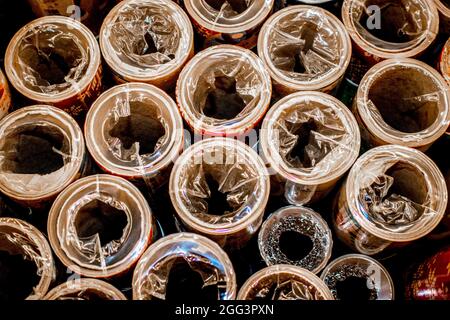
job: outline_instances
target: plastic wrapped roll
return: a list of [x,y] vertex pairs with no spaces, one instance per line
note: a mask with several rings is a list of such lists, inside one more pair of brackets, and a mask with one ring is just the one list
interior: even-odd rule
[[450,2],[447,0],[434,0],[436,6],[439,12],[439,16],[440,32],[447,34],[450,34]]
[[127,300],[125,296],[116,288],[108,283],[100,280],[87,278],[81,278],[79,279],[71,280],[60,285],[52,289],[44,298],[44,300],[75,300],[80,301],[87,300],[91,301],[114,300]]
[[394,300],[394,284],[388,272],[379,262],[374,259],[364,255],[354,254],[350,254],[339,257],[331,262],[322,273],[321,278],[329,288],[336,300],[351,301],[384,300]]
[[444,77],[447,82],[448,85],[450,85],[450,38],[449,38],[444,47],[440,58],[439,67],[441,73]]
[[186,13],[176,4],[169,0],[157,0],[153,1],[143,0],[126,0],[117,5],[104,20],[100,34],[100,44],[103,56],[113,72],[116,82],[120,83],[133,81],[149,83],[166,90],[173,89],[179,73],[184,65],[194,55],[193,40],[193,28]]
[[270,192],[270,186],[268,173],[262,160],[251,148],[239,141],[227,138],[209,138],[196,143],[186,150],[180,157],[175,164],[170,177],[169,187],[171,200],[179,218],[185,228],[191,231],[202,234],[214,240],[224,247],[232,249],[242,247],[256,232],[262,222],[264,212]]
[[319,214],[310,209],[303,207],[290,206],[282,208],[270,215],[264,223],[259,233],[258,242],[260,252],[263,259],[267,265],[288,264],[304,268],[316,274],[324,268],[328,261],[331,255],[333,242],[331,231],[326,223]]
[[85,167],[86,155],[84,140],[81,130],[75,120],[62,110],[50,106],[38,105],[23,108],[11,113],[0,121],[0,191],[17,202],[33,207],[39,207],[53,199],[72,182],[82,174]]
[[172,163],[181,152],[183,147],[183,123],[176,104],[165,92],[151,85],[136,83],[130,83],[114,87],[102,94],[93,104],[86,117],[85,128],[86,141],[88,149],[99,166],[106,172],[123,177],[129,180],[139,182],[143,181],[152,188],[156,188],[162,185],[168,179]]
[[425,0],[344,0],[342,8],[342,19],[353,41],[355,49],[365,58],[368,63],[373,64],[385,59],[396,58],[412,58],[420,55],[433,43],[439,30],[439,13],[433,1]]
[[183,0],[185,10],[189,14],[198,34],[204,39],[203,47],[207,47],[219,44],[234,44],[246,48],[251,49],[256,46],[257,42],[258,32],[261,26],[271,13],[274,7],[274,0]]
[[430,233],[440,223],[446,209],[448,197],[444,178],[435,163],[420,151],[410,148],[394,145],[389,145],[375,148],[367,152],[356,161],[338,195],[334,210],[333,223],[338,237],[349,246],[358,252],[369,255],[374,255],[388,248],[392,250],[405,245]]
[[268,301],[275,300],[334,300],[331,292],[319,277],[307,270],[299,267],[288,265],[275,265],[263,269],[251,276],[244,284],[239,291],[237,299],[242,300]]
[[261,60],[252,51],[235,46],[222,45],[209,48],[197,54],[186,66],[181,73],[178,80],[176,94],[178,103],[182,116],[194,132],[209,136],[236,136],[244,134],[254,127],[262,118],[269,106],[271,95],[271,82],[270,77]]
[[95,278],[109,278],[125,274],[132,268],[152,240],[154,232],[154,222],[151,210],[143,196],[138,189],[125,179],[108,175],[95,175],[81,179],[67,187],[58,197],[53,204],[49,214],[47,229],[50,243],[55,253],[66,267],[72,271],[83,276]]
[[177,233],[163,238],[151,245],[140,260],[133,274],[133,300],[140,300],[195,301],[205,303],[220,300],[234,300],[236,295],[236,280],[232,264],[225,252],[214,242],[202,236],[188,233]]
[[5,56],[5,70],[12,86],[23,95],[33,101],[40,103],[53,105],[62,109],[75,116],[84,113],[100,93],[102,87],[101,76],[100,49],[94,36],[90,30],[82,24],[70,18],[57,16],[49,16],[32,21],[17,32],[9,44]]
[[450,272],[449,268],[450,254],[450,247],[448,247],[443,249],[424,261],[414,269],[408,277],[406,287],[406,295],[407,299],[416,300],[450,300]]
[[335,98],[324,93],[316,92],[298,92],[285,97],[272,106],[264,119],[260,135],[260,143],[262,154],[276,175],[272,175],[272,194],[277,195],[284,194],[289,203],[299,205],[315,202],[325,197],[338,181],[350,168],[358,156],[360,145],[360,135],[357,123],[348,108]]
[[381,62],[370,69],[361,82],[353,106],[353,111],[360,125],[363,140],[371,147],[388,144],[397,144],[415,148],[424,151],[436,140],[445,133],[449,125],[450,117],[450,97],[447,83],[438,72],[421,61],[410,59],[393,59]]
[[34,227],[26,222],[18,219],[10,218],[0,218],[0,300],[35,300],[42,299],[47,292],[55,276],[55,267],[51,249],[44,235]]
[[286,95],[298,91],[316,90],[329,93],[333,92],[341,81],[349,64],[351,56],[351,43],[349,35],[340,21],[331,13],[318,7],[301,5],[289,7],[279,11],[270,17],[261,29],[258,40],[258,54],[271,74],[276,92],[281,95]]
[[11,104],[11,96],[8,85],[7,81],[2,71],[0,69],[0,120],[7,114],[10,108]]
[[39,17],[54,15],[68,16],[81,22],[91,29],[96,35],[100,27],[100,23],[108,10],[109,0],[83,0],[79,1],[73,0],[28,0],[29,3],[35,15]]

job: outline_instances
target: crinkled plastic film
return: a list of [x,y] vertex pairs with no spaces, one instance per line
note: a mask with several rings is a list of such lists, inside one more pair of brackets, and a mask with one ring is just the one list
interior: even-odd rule
[[[241,142],[225,138],[212,138],[196,143],[181,156],[175,165],[171,176],[170,187],[172,201],[181,219],[188,227],[207,234],[212,233],[216,236],[226,237],[228,233],[233,233],[255,223],[259,226],[269,193],[269,183],[268,174],[263,163],[255,152]],[[248,235],[238,240],[243,242]]]
[[[180,106],[182,115],[195,131],[215,134],[222,133],[231,135],[236,131],[241,133],[254,126],[257,121],[262,117],[270,102],[271,90],[270,78],[259,58],[248,50],[228,45],[222,45],[210,48],[197,55],[186,67],[181,74],[177,87],[177,101]],[[217,106],[212,105],[210,111],[206,111],[208,98],[214,99],[216,93]]]
[[[286,264],[295,265],[306,269],[314,273],[318,273],[327,263],[331,255],[333,243],[331,232],[326,222],[315,212],[305,207],[292,207],[283,208],[277,211],[267,218],[259,233],[258,242],[260,252],[267,265]],[[286,254],[280,243],[281,235],[286,232],[295,232],[310,238],[312,245],[312,249],[303,257],[295,260]],[[296,249],[301,250],[301,248]]]
[[183,144],[183,129],[181,117],[175,103],[167,94],[153,86],[145,84],[130,83],[114,87],[102,95],[91,108],[86,118],[86,133],[87,145],[94,158],[104,170],[133,180],[142,179],[152,188],[162,183],[162,176],[169,173],[164,170],[171,166],[173,160],[181,151]]
[[[394,284],[387,270],[377,261],[365,255],[353,254],[348,254],[340,257],[330,263],[322,273],[321,278],[330,289],[333,295],[336,300],[341,300],[339,289],[339,285],[348,279],[357,278],[366,280],[367,296],[369,300],[394,300]],[[344,292],[346,297],[356,293],[348,292]],[[358,297],[360,300],[362,297]]]
[[84,141],[81,130],[75,121],[70,116],[56,108],[42,105],[37,105],[20,109],[10,114],[1,121],[0,128],[0,169],[2,173],[0,177],[0,185],[3,192],[17,200],[27,202],[31,202],[50,198],[55,195],[77,177],[81,170],[85,159]]
[[0,120],[7,114],[10,108],[11,104],[11,97],[7,81],[2,71],[0,69]]
[[44,300],[75,300],[80,301],[91,300],[95,301],[102,300],[127,300],[126,298],[119,290],[108,283],[97,279],[81,278],[79,279],[71,280],[60,285],[54,288],[45,296]]
[[235,275],[232,264],[225,252],[216,244],[210,240],[202,236],[188,233],[178,233],[166,237],[158,241],[149,248],[140,260],[134,272],[133,279],[133,299],[142,300],[151,300],[155,299],[166,300],[168,282],[171,280],[169,275],[173,266],[176,262],[181,260],[188,264],[192,272],[199,273],[203,281],[203,288],[211,286],[215,287],[213,292],[217,292],[217,296],[208,296],[208,300],[231,300],[235,298],[236,292],[236,282]]
[[101,42],[103,53],[110,66],[122,77],[128,80],[137,79],[150,81],[152,78],[161,76],[176,68],[180,68],[192,53],[193,47],[193,31],[188,18],[176,4],[167,0],[145,1],[139,0],[123,1],[107,17],[101,30]]
[[438,13],[433,1],[423,0],[403,0],[399,1],[383,0],[345,0],[343,6],[343,19],[344,23],[347,27],[352,38],[369,59],[373,54],[373,60],[378,62],[382,58],[391,58],[395,56],[412,57],[419,55],[432,43],[438,33],[439,23]]
[[385,249],[392,243],[404,243],[423,237],[434,229],[443,217],[446,208],[448,197],[444,178],[438,168],[429,158],[419,151],[410,148],[392,145],[372,149],[362,156],[355,164],[351,170],[337,202],[339,211],[334,219],[336,229],[339,237],[345,242],[359,251],[366,254],[375,254]]
[[[43,234],[34,227],[26,222],[18,219],[10,218],[0,218],[0,250],[12,255],[22,255],[25,260],[34,262],[36,269],[36,274],[40,281],[30,288],[30,294],[25,298],[28,300],[37,300],[42,298],[47,292],[51,283],[55,277],[55,267],[51,249]],[[30,275],[19,275],[25,277]]]
[[285,88],[281,90],[277,86],[277,91],[290,93],[300,90],[313,90],[332,91],[342,77],[350,61],[351,51],[350,39],[344,28],[337,18],[321,8],[310,6],[294,6],[280,11],[267,21],[260,34],[258,52],[268,66],[274,80]]
[[378,64],[367,73],[361,82],[354,104],[354,111],[362,128],[366,142],[373,146],[392,143],[413,147],[425,150],[447,130],[450,118],[450,98],[447,84],[437,71],[421,62],[410,59],[399,59],[395,60],[387,60]]
[[325,284],[315,275],[305,269],[299,267],[286,265],[275,265],[263,269],[252,275],[240,289],[237,299],[240,300],[333,300],[333,296]]
[[360,144],[360,136],[357,124],[351,113],[339,101],[323,93],[305,92],[290,95],[281,100],[271,108],[266,117],[263,124],[261,139],[261,144],[264,155],[269,161],[274,170],[286,180],[285,184],[286,194],[293,202],[303,204],[313,199],[315,193],[323,188],[318,186],[331,183],[345,173],[358,156]]
[[450,38],[448,39],[446,43],[442,52],[441,58],[440,59],[440,63],[439,67],[442,74],[446,80],[448,85],[450,85]]
[[50,210],[48,224],[49,238],[54,251],[66,266],[73,271],[85,276],[97,278],[109,278],[128,271],[144,251],[152,239],[152,235],[154,231],[152,213],[145,199],[135,186],[124,179],[107,175],[97,175],[84,178],[69,186],[57,199]]

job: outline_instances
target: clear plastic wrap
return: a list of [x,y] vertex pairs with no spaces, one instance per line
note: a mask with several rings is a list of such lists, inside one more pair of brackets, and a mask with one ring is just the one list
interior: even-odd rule
[[55,267],[51,249],[44,235],[34,227],[26,222],[18,219],[10,218],[0,218],[0,300],[37,300],[42,298],[47,292],[51,284],[55,277]]
[[340,82],[349,64],[351,56],[351,41],[343,25],[334,15],[323,9],[317,7],[304,5],[288,7],[278,12],[269,18],[262,28],[258,40],[258,53],[267,67],[273,80],[276,91],[281,95],[286,95],[297,91],[318,90],[325,92],[332,92]]
[[331,262],[322,273],[321,278],[330,289],[333,295],[336,300],[358,301],[371,300],[394,300],[394,284],[388,272],[379,262],[374,259],[364,255],[354,254],[350,254],[339,257]]
[[336,99],[324,93],[316,92],[298,92],[285,97],[276,103],[269,111],[264,119],[260,136],[260,142],[262,153],[272,169],[279,176],[273,178],[272,186],[280,185],[290,203],[299,205],[316,201],[324,197],[337,181],[352,165],[358,156],[360,145],[360,135],[357,123],[353,116],[346,106]]
[[271,95],[271,82],[270,77],[261,60],[252,51],[235,46],[223,45],[212,47],[201,52],[194,57],[181,72],[177,85],[176,97],[182,115],[194,132],[212,136],[235,136],[243,134],[254,127],[263,116],[269,106]]
[[305,207],[288,206],[280,209],[269,216],[264,223],[259,233],[258,242],[260,253],[267,265],[288,264],[304,268],[316,274],[324,268],[328,261],[331,255],[333,243],[331,231],[325,221],[314,211]]
[[167,89],[174,85],[177,77],[183,66],[193,54],[193,29],[188,17],[180,7],[171,0],[157,0],[153,1],[139,0],[126,0],[117,5],[108,15],[103,23],[100,35],[100,43],[103,55],[110,68],[116,73],[117,82],[130,81],[137,81],[150,83],[162,88]]
[[92,106],[87,115],[85,125],[86,144],[90,153],[101,168],[107,172],[132,180],[144,180],[151,188],[160,186],[168,177],[172,163],[181,152],[183,147],[183,123],[176,104],[165,92],[151,85],[136,83],[130,83],[113,87],[101,95]]
[[371,255],[381,252],[392,244],[401,245],[423,237],[433,230],[439,223],[445,212],[448,198],[446,184],[442,174],[434,162],[421,152],[410,148],[394,145],[373,148],[357,160],[350,172],[337,200],[334,215],[334,225],[338,235],[344,242],[361,253]]
[[406,58],[415,57],[421,54],[433,43],[439,30],[439,15],[433,0],[402,0],[398,1],[388,0],[344,0],[342,8],[342,19],[352,39],[356,45],[356,49],[371,63],[375,63],[385,59],[397,57]]
[[83,301],[87,300],[91,301],[114,300],[127,300],[125,296],[116,288],[108,283],[97,279],[83,278],[68,281],[52,289],[44,298],[44,300],[70,300]]
[[258,29],[274,9],[274,0],[246,0],[242,1],[228,0],[183,0],[183,4],[186,11],[190,16],[197,31],[204,39],[204,47],[219,44],[236,44],[246,48],[251,49],[256,46]]
[[74,272],[84,276],[96,278],[109,278],[128,272],[137,261],[153,238],[154,230],[154,222],[151,210],[143,196],[138,189],[125,179],[108,175],[95,175],[81,179],[67,187],[58,197],[53,204],[50,212],[47,226],[50,243],[54,251],[66,267]]
[[202,234],[213,239],[222,246],[229,248],[241,247],[249,240],[261,224],[265,207],[267,203],[270,191],[269,176],[264,164],[256,152],[242,142],[227,138],[209,138],[196,143],[184,152],[175,164],[170,177],[169,187],[171,199],[179,218],[186,228]]
[[236,295],[236,279],[232,264],[225,252],[214,242],[202,236],[188,233],[177,233],[162,238],[149,247],[136,266],[133,276],[133,300],[142,300],[196,301],[204,303],[219,300],[233,300]]
[[424,151],[436,140],[445,133],[449,125],[450,117],[450,96],[447,83],[438,72],[421,61],[410,59],[390,59],[382,62],[370,69],[361,82],[353,106],[353,110],[361,127],[363,139],[370,146],[376,146],[386,144],[397,144],[417,148]]
[[91,99],[98,95],[101,87],[100,49],[94,36],[84,25],[70,18],[57,16],[48,16],[31,22],[18,31],[9,44],[5,56],[5,68],[12,85],[22,94],[31,100],[64,108],[74,114],[80,113],[80,109],[88,110]]
[[287,265],[274,265],[263,269],[257,272],[248,279],[241,288],[238,294],[237,300],[253,300],[257,301],[272,300],[334,300],[331,292],[319,277],[307,270],[299,267]]
[[92,30],[97,35],[98,30],[106,12],[111,1],[107,0],[83,0],[79,1],[73,0],[28,0],[29,3],[35,15],[39,17],[53,15],[69,16],[80,21]]
[[79,177],[84,165],[86,154],[82,132],[75,120],[66,113],[57,108],[43,105],[39,105],[22,108],[6,116],[0,123],[0,191],[19,202],[32,206],[38,206],[42,203],[53,198],[73,181]]
[[449,39],[444,46],[440,59],[439,68],[441,73],[444,77],[447,82],[447,83],[450,87],[450,37]]
[[10,108],[11,104],[11,96],[8,85],[7,81],[2,71],[0,69],[0,120],[7,114]]

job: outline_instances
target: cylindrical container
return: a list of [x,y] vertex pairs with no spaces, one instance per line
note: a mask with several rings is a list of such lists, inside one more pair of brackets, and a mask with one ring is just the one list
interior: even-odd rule
[[236,278],[232,263],[226,253],[214,242],[202,236],[188,233],[176,233],[163,238],[151,245],[139,261],[134,272],[132,284],[134,300],[194,301],[204,303],[212,302],[218,300],[234,300],[236,295]]
[[0,218],[0,300],[35,300],[42,299],[47,292],[55,276],[55,267],[51,249],[44,235],[34,227],[26,222],[18,219],[10,218]]
[[80,115],[89,108],[91,104],[100,93],[102,86],[101,77],[100,50],[97,42],[91,31],[81,23],[71,18],[59,16],[48,16],[32,21],[17,32],[9,44],[5,56],[5,70],[12,86],[23,95],[33,101],[40,103],[53,105],[63,109],[73,115]]
[[252,51],[235,46],[225,45],[211,47],[197,54],[186,66],[181,73],[177,83],[176,95],[179,108],[182,116],[194,132],[209,136],[236,136],[244,134],[250,130],[261,120],[269,106],[271,95],[271,82],[270,77],[261,60]]
[[96,35],[100,27],[100,24],[108,10],[109,0],[83,0],[79,1],[73,0],[28,0],[34,14],[39,17],[54,15],[59,15],[66,16],[81,22],[91,29]]
[[186,13],[175,3],[169,0],[126,0],[118,4],[108,15],[103,23],[100,35],[100,44],[103,56],[113,73],[115,81],[119,83],[134,81],[152,84],[166,90],[173,89],[180,71],[185,64],[194,54],[193,39],[193,28]]
[[350,168],[358,156],[360,147],[360,135],[357,123],[349,109],[335,98],[324,93],[318,92],[298,92],[285,97],[270,108],[263,122],[260,134],[260,145],[263,156],[275,174],[271,176],[272,180],[272,194],[277,195],[284,194],[289,203],[299,205],[318,201],[327,195],[337,182]]
[[0,68],[0,120],[7,114],[10,108],[11,104],[11,96],[7,81],[3,73]]
[[183,0],[185,10],[189,15],[197,32],[203,39],[203,47],[207,47],[219,44],[234,44],[246,48],[251,49],[255,47],[257,43],[258,32],[261,26],[274,9],[274,0],[231,1],[211,0]]
[[448,85],[450,85],[450,37],[449,39],[445,44],[440,58],[439,65],[439,69],[441,73],[447,82]]
[[450,271],[449,267],[450,255],[450,247],[447,247],[432,256],[425,261],[412,271],[406,285],[406,298],[413,300],[450,300]]
[[149,186],[156,188],[160,186],[168,180],[173,161],[181,153],[183,146],[183,123],[176,104],[165,92],[152,85],[137,83],[129,83],[114,87],[102,94],[93,104],[87,115],[85,123],[85,132],[87,148],[99,166],[106,172],[123,177],[131,181],[140,182],[144,181]]
[[368,63],[373,64],[385,59],[396,58],[412,58],[420,55],[433,43],[439,30],[439,14],[434,2],[429,0],[400,0],[396,1],[386,0],[344,0],[342,7],[342,19],[354,43],[354,49],[364,57]]
[[440,32],[447,34],[450,34],[450,2],[447,0],[434,0],[436,6],[439,12],[439,18]]
[[75,120],[65,112],[57,108],[43,105],[37,105],[23,108],[11,113],[0,121],[0,191],[9,197],[22,204],[33,207],[39,207],[53,199],[72,182],[78,178],[82,173],[86,158],[85,146],[82,132]]
[[68,269],[83,276],[95,278],[109,278],[125,274],[131,270],[152,240],[154,229],[154,222],[151,210],[145,198],[136,187],[123,178],[107,175],[94,175],[79,180],[68,187],[57,197],[50,210],[47,227],[50,243],[55,253]]
[[406,147],[394,145],[389,145],[372,149],[359,158],[351,169],[346,181],[337,197],[334,210],[333,221],[337,236],[346,244],[358,252],[369,255],[374,255],[388,248],[392,249],[405,245],[430,233],[439,223],[443,216],[446,209],[448,196],[445,181],[442,174],[434,162],[420,151]]
[[334,300],[332,294],[323,281],[313,273],[305,269],[296,266],[286,265],[275,265],[265,268],[257,272],[246,281],[239,291],[237,300],[257,300],[261,301],[280,300]]
[[360,125],[362,138],[369,147],[390,144],[397,144],[415,148],[424,151],[447,130],[450,119],[450,95],[447,84],[441,75],[434,69],[422,62],[411,59],[392,59],[381,62],[370,69],[361,82],[353,106],[353,111]]
[[351,301],[384,300],[394,300],[394,284],[387,270],[376,260],[367,256],[358,254],[349,254],[340,257],[334,260],[326,267],[322,273],[321,278],[329,288],[336,300]]
[[68,281],[52,289],[44,298],[44,300],[76,300],[80,301],[85,300],[95,301],[110,300],[127,300],[125,296],[116,288],[108,283],[97,279],[85,278],[81,278]]
[[268,173],[262,160],[255,151],[242,142],[227,138],[209,138],[196,143],[189,148],[180,156],[175,164],[170,177],[169,187],[171,200],[179,218],[186,229],[206,236],[217,242],[223,247],[232,249],[242,247],[256,232],[262,222],[264,212],[270,192],[270,185]]
[[258,54],[269,71],[273,80],[275,92],[283,96],[298,91],[315,90],[330,93],[334,92],[341,81],[349,64],[351,56],[351,40],[342,23],[330,12],[318,7],[303,5],[289,7],[279,11],[270,17],[261,29],[258,40]]
[[258,243],[261,256],[268,266],[280,264],[284,264],[295,265],[308,270],[316,274],[324,268],[331,256],[333,243],[331,231],[326,223],[318,213],[306,207],[289,206],[280,209],[269,216],[263,224],[258,237]]

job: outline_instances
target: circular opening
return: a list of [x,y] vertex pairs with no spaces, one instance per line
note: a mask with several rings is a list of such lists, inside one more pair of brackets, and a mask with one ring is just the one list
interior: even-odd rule
[[269,105],[271,90],[270,78],[258,57],[254,55],[251,51],[236,47],[225,45],[210,48],[200,53],[192,60],[188,64],[181,74],[177,88],[177,99],[183,116],[193,129],[200,132],[205,131],[218,134],[222,133],[231,135],[237,130],[245,131],[249,127],[253,127],[262,116]]
[[331,294],[319,278],[305,269],[283,265],[277,265],[263,269],[255,274],[244,284],[239,293],[238,299],[247,300],[265,301],[278,300],[327,300],[332,299]]
[[82,91],[94,77],[100,64],[100,52],[94,36],[84,25],[70,18],[57,16],[49,16],[35,20],[21,29],[14,37],[10,43],[6,52],[5,65],[8,76],[17,90],[31,99],[39,101],[58,101]]
[[100,39],[103,53],[109,65],[123,76],[133,78],[148,77],[162,74],[182,65],[191,52],[193,39],[193,31],[187,15],[174,2],[165,0],[148,1],[137,0],[120,3],[109,13],[103,24]]
[[44,175],[49,174],[58,170],[64,166],[65,160],[64,155],[70,154],[70,143],[67,137],[62,130],[54,126],[32,125],[25,125],[14,130],[5,137],[5,142],[1,148],[0,152],[5,154],[2,166],[2,170],[16,174],[33,174]]
[[213,138],[201,141],[187,150],[177,162],[172,172],[170,186],[172,201],[183,222],[197,229],[206,228],[208,233],[213,229],[220,228],[215,232],[224,233],[223,226],[245,228],[244,221],[252,217],[251,222],[260,216],[268,197],[268,180],[264,166],[249,147],[240,142],[230,139]]
[[394,300],[394,287],[391,279],[385,268],[376,261],[366,256],[353,254],[343,256],[331,262],[329,266],[324,271],[321,277],[329,288],[335,299],[347,301],[387,300]]
[[332,238],[331,233],[325,221],[313,211],[302,207],[287,207],[276,212],[269,217],[263,225],[260,232],[258,241],[260,252],[265,262],[269,265],[288,264],[298,266],[317,274],[326,264],[331,254],[332,246]]
[[375,50],[377,55],[386,58],[391,57],[399,52],[407,52],[410,57],[414,56],[420,53],[434,40],[438,31],[438,14],[433,4],[428,1],[420,0],[404,0],[400,1],[384,0],[374,0],[352,1],[346,0],[343,5],[343,21],[349,29],[351,35],[361,48],[368,51]]
[[158,300],[179,301],[183,300],[194,301],[210,301],[234,299],[236,286],[234,273],[232,265],[228,257],[218,245],[206,238],[198,235],[183,233],[179,233],[161,239],[151,246],[140,260],[135,270],[133,278],[133,298],[141,300]]
[[330,181],[343,174],[351,166],[358,156],[360,143],[360,135],[356,120],[348,109],[337,100],[332,97],[322,93],[310,92],[302,92],[289,95],[281,100],[270,109],[264,120],[261,132],[261,146],[271,165],[277,172],[288,180],[296,183],[314,185]]
[[425,130],[434,124],[438,117],[440,110],[439,105],[442,101],[439,98],[439,93],[441,89],[438,85],[429,75],[418,69],[414,68],[405,68],[401,66],[384,71],[368,88],[368,98],[380,113],[383,120],[390,126],[396,130],[407,133],[419,132]]
[[140,256],[152,238],[152,214],[145,199],[135,186],[124,179],[107,175],[96,175],[81,179],[71,185],[60,194],[53,204],[49,214],[48,227],[49,238],[55,252],[64,264],[83,276],[99,278],[104,277],[111,277],[127,271]]
[[81,207],[75,217],[74,223],[77,235],[81,239],[88,239],[98,235],[99,240],[102,247],[113,241],[121,239],[128,224],[127,214],[122,210],[116,208],[100,200],[96,199]]

